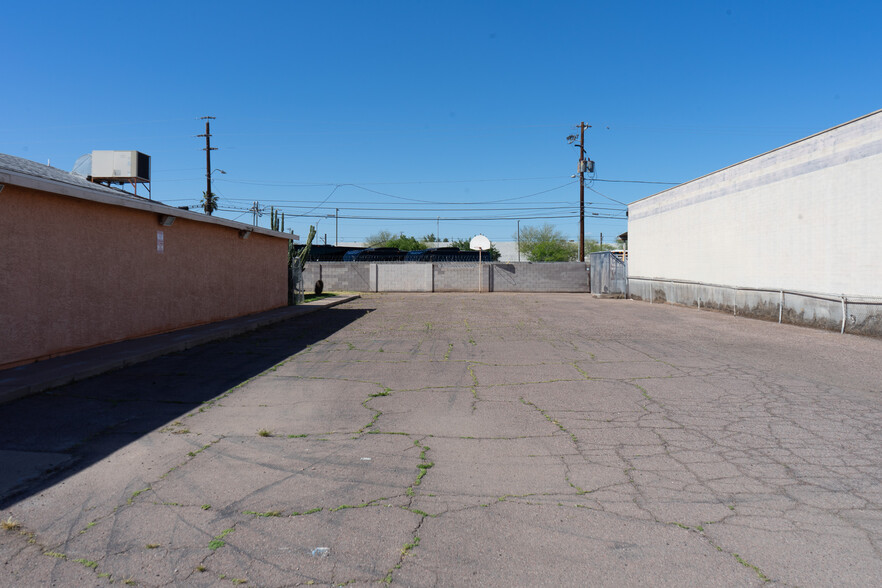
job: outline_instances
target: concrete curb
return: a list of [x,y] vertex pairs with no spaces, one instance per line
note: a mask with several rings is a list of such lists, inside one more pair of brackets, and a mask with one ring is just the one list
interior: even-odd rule
[[107,372],[214,341],[230,338],[275,323],[301,316],[357,299],[358,294],[322,299],[295,306],[284,307],[250,315],[140,338],[109,344],[0,371],[0,404]]

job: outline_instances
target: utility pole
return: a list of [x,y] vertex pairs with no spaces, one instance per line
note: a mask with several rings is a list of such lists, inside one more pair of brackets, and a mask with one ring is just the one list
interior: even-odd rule
[[585,239],[584,228],[584,175],[586,168],[585,159],[584,136],[585,128],[590,127],[584,121],[580,123],[580,156],[578,169],[580,177],[580,218],[579,241],[579,262],[585,262],[585,248],[584,243]]
[[584,137],[585,129],[592,127],[583,121],[579,124],[580,136],[570,135],[566,138],[570,144],[574,144],[577,139],[580,141],[576,144],[580,150],[578,169],[580,180],[580,225],[579,248],[579,261],[584,262],[585,253],[584,248],[584,175],[586,171],[590,172],[594,172],[594,162],[585,157]]
[[522,261],[521,260],[520,241],[520,231],[519,227],[520,223],[520,220],[517,220],[517,238],[518,258],[518,262]]
[[257,226],[258,222],[258,218],[263,214],[258,201],[254,201],[251,210],[253,214],[253,226]]
[[335,246],[338,246],[338,234],[339,222],[338,224],[339,218],[339,208],[335,208]]
[[210,120],[213,120],[217,117],[205,116],[200,118],[201,120],[205,120],[205,134],[197,136],[199,137],[205,137],[206,141],[206,146],[204,149],[206,152],[206,178],[207,182],[206,197],[206,206],[208,206],[208,202],[210,201],[212,193],[211,188],[211,169],[210,152],[218,149],[210,147]]

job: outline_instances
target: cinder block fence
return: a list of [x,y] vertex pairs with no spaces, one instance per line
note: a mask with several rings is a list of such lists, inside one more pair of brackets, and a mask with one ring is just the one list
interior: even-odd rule
[[322,280],[325,291],[380,292],[527,292],[590,292],[587,264],[579,262],[543,263],[458,263],[454,262],[422,263],[307,262],[304,274],[305,289],[310,292],[318,280]]

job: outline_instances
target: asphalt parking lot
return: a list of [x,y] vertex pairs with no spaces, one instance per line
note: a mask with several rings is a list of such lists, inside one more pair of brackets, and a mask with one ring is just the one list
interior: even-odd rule
[[[313,585],[492,586],[624,586],[876,585],[882,572],[882,341],[742,318],[708,311],[575,294],[493,294],[376,294],[239,336],[155,359],[1,406],[0,466],[6,473],[0,481],[0,585],[279,586]],[[10,475],[13,464],[27,463],[25,474]]]

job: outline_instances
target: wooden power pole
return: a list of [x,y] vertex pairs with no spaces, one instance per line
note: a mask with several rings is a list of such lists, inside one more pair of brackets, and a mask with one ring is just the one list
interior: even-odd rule
[[206,138],[206,146],[204,149],[206,152],[206,176],[207,186],[205,199],[207,208],[212,195],[211,186],[211,171],[210,151],[218,149],[210,147],[210,120],[213,120],[217,117],[208,116],[200,117],[200,119],[205,120],[205,134],[197,136]]
[[587,166],[585,155],[584,138],[585,129],[591,127],[584,122],[580,122],[580,144],[579,142],[580,154],[578,168],[580,180],[580,204],[579,239],[579,262],[585,262],[585,244],[584,221],[585,214],[584,207],[584,187],[585,183],[584,176]]

